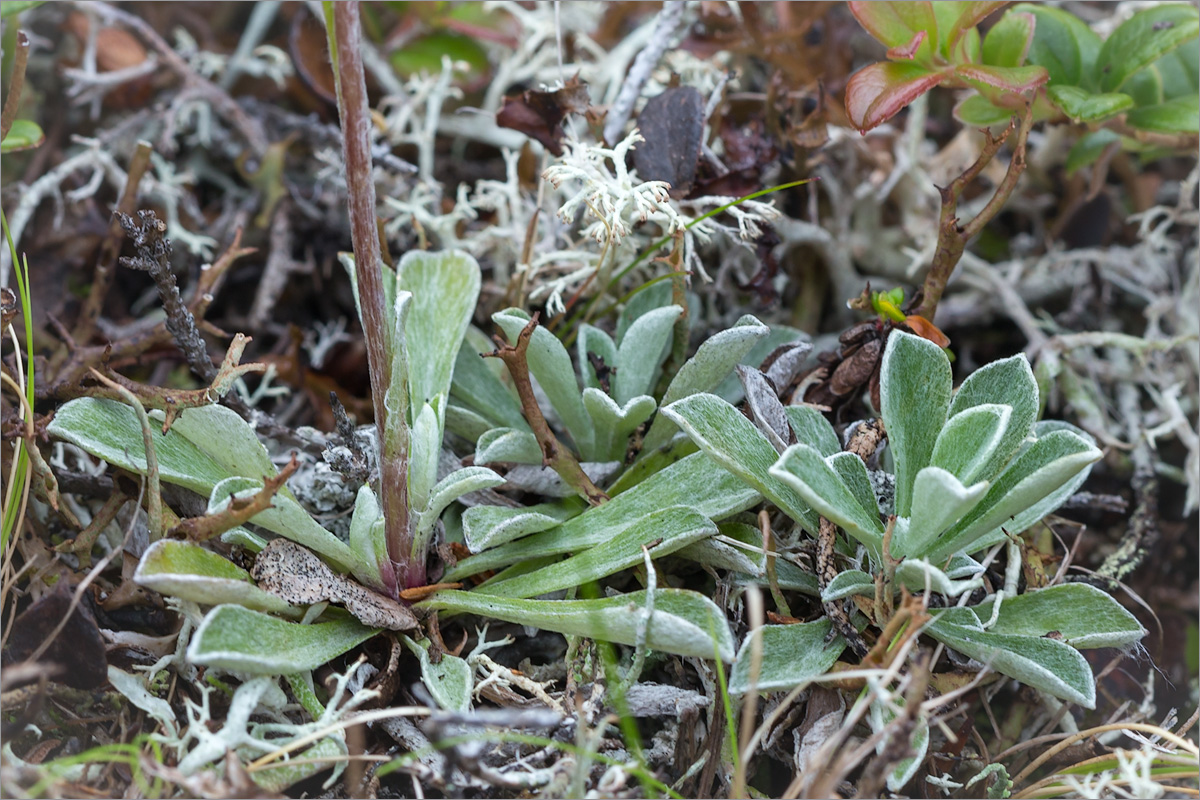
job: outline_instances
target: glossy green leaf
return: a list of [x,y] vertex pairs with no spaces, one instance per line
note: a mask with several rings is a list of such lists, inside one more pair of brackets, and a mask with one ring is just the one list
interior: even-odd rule
[[671,305],[649,311],[632,323],[626,332],[618,348],[617,370],[612,380],[613,397],[617,403],[624,405],[634,398],[651,392],[670,343],[675,322],[682,313],[682,307]]
[[543,454],[535,436],[530,431],[507,428],[494,428],[481,436],[478,441],[474,460],[476,464],[504,463],[543,464]]
[[248,572],[220,555],[188,542],[163,539],[153,543],[144,553],[132,578],[137,584],[162,594],[181,598],[205,605],[232,603],[258,610],[299,617],[301,611],[279,598],[261,590],[253,583]]
[[1013,115],[1013,110],[995,105],[984,95],[976,93],[965,98],[954,108],[954,115],[963,124],[976,127],[990,127],[1008,123]]
[[400,48],[390,53],[391,66],[404,78],[422,73],[438,76],[443,70],[443,57],[449,57],[454,62],[463,62],[469,65],[471,73],[477,75],[485,73],[489,67],[487,52],[477,38],[443,30],[437,30],[408,41]]
[[922,63],[930,60],[938,41],[938,21],[934,14],[933,4],[929,2],[890,2],[886,3],[864,2],[849,2],[849,7],[853,15],[870,34],[888,48],[899,48],[910,44],[916,34],[923,33],[927,36],[911,57]]
[[[995,0],[968,0],[956,1],[936,0],[932,4],[938,27],[939,50],[944,55],[952,57],[955,61],[979,61],[977,26],[986,18],[1008,3]],[[964,54],[964,41],[974,39],[966,49]]]
[[1094,122],[1109,118],[1132,107],[1134,101],[1129,95],[1121,93],[1111,93],[1097,94],[1072,86],[1050,86],[1047,90],[1047,96],[1062,112],[1076,122]]
[[902,535],[900,530],[894,531],[891,552],[896,557],[920,558],[931,548],[941,533],[960,519],[979,503],[989,488],[989,484],[983,481],[966,487],[952,474],[938,467],[931,466],[919,471],[914,486],[912,513]]
[[474,683],[473,670],[465,660],[444,652],[438,662],[434,664],[429,655],[430,643],[428,639],[416,641],[400,633],[399,638],[404,644],[419,660],[422,682],[428,690],[438,707],[446,711],[461,713],[470,712]]
[[933,638],[1005,675],[1064,700],[1076,703],[1090,709],[1095,708],[1095,683],[1088,663],[1074,647],[1053,639],[985,631],[973,611],[963,608],[952,608],[934,612],[934,618],[925,629]]
[[[592,460],[593,446],[593,435],[590,418],[585,410],[569,354],[558,338],[544,327],[539,326],[533,331],[527,353],[527,359],[530,371],[536,379],[565,426],[584,460]],[[529,321],[528,314],[518,309],[508,309],[493,315],[492,319],[503,331],[510,344],[515,344],[521,331]]]
[[0,18],[6,19],[17,15],[43,4],[46,0],[10,0],[3,4],[3,8],[0,12]]
[[0,153],[12,153],[35,148],[41,145],[45,139],[44,132],[36,122],[26,119],[15,119],[8,132],[0,144]]
[[349,615],[332,621],[312,624],[293,623],[236,605],[221,605],[212,609],[204,618],[193,635],[186,655],[191,663],[260,675],[288,674],[314,669],[329,662],[378,633],[378,629],[368,628]]
[[561,633],[628,645],[637,645],[641,628],[646,645],[653,650],[706,659],[718,656],[725,662],[733,659],[734,646],[724,612],[708,598],[696,592],[677,589],[659,589],[654,592],[653,613],[646,615],[647,591],[639,591],[602,599],[565,601],[516,599],[463,591],[441,591],[415,607],[459,613],[469,613]]
[[1001,67],[1018,67],[1023,65],[1033,38],[1035,27],[1035,18],[1032,14],[1009,11],[986,33],[982,46],[982,57],[985,64]]
[[992,90],[1017,94],[1022,94],[1034,91],[1048,81],[1049,75],[1045,68],[1035,65],[1020,67],[994,67],[987,64],[960,64],[953,73],[976,88],[986,93]]
[[628,446],[629,438],[653,413],[657,405],[652,397],[645,395],[633,397],[622,407],[601,390],[588,387],[583,390],[584,405],[594,424],[594,454],[598,461],[623,461]]
[[451,581],[530,558],[579,551],[606,541],[650,513],[668,506],[687,505],[700,514],[714,520],[724,519],[761,501],[760,495],[702,453],[694,453],[648,476],[601,506],[594,507],[554,528],[483,552],[461,561],[447,572],[446,580]]
[[[1126,647],[1142,639],[1147,631],[1130,612],[1120,605],[1112,596],[1096,587],[1082,583],[1067,583],[1044,588],[1004,599],[998,618],[991,628],[991,632],[1039,637],[1056,631],[1068,645],[1081,649],[1108,647]],[[994,600],[989,600],[971,609],[982,622],[991,619]]]
[[576,342],[577,352],[577,362],[585,388],[601,389],[601,384],[595,368],[590,359],[589,354],[596,356],[610,369],[617,366],[617,348],[610,336],[602,330],[586,323],[580,325]]
[[771,473],[771,468],[778,459],[778,453],[754,425],[732,406],[714,395],[699,393],[675,402],[660,411],[686,432],[708,456],[744,481],[811,532],[817,532],[817,514],[790,486]]
[[1077,170],[1090,165],[1100,158],[1108,147],[1121,141],[1121,136],[1114,131],[1105,128],[1087,133],[1078,140],[1069,151],[1066,159],[1065,166],[1068,176],[1073,175]]
[[1100,78],[1100,88],[1107,92],[1119,90],[1131,76],[1172,50],[1200,35],[1200,13],[1193,5],[1186,3],[1166,3],[1139,11],[1119,26],[1108,38],[1101,47],[1097,62]]
[[552,528],[580,512],[576,503],[544,503],[531,506],[506,507],[502,506],[477,506],[466,509],[462,517],[464,540],[469,549],[474,553]]
[[[950,418],[939,434],[930,459],[930,465],[943,469],[965,484],[990,478],[1009,460],[1024,437],[1007,436],[1012,416],[1012,406],[990,403],[980,403],[956,413],[952,404]],[[1008,452],[998,456],[1000,446],[1011,441],[1013,446]],[[1032,425],[1026,425],[1025,436],[1032,429]]]
[[770,468],[770,475],[792,488],[815,511],[841,527],[876,554],[880,552],[884,530],[877,515],[870,515],[842,480],[838,472],[813,448],[804,444],[796,444],[789,447]]
[[[845,649],[846,643],[839,635],[826,642],[831,626],[829,620],[824,618],[813,622],[788,625],[766,625],[752,632],[741,646],[729,682],[729,694],[741,695],[750,691],[752,687],[759,692],[785,691],[813,680],[827,673]],[[754,636],[758,636],[761,642],[761,660],[757,680],[752,682],[751,650]]]
[[[715,334],[702,343],[694,356],[684,363],[671,381],[662,399],[662,406],[696,393],[714,391],[730,374],[734,367],[744,359],[758,343],[768,336],[770,330],[752,315],[744,315],[733,327]],[[656,416],[643,441],[643,451],[651,451],[665,444],[679,428],[662,414]]]
[[1200,37],[1183,44],[1155,62],[1153,66],[1161,76],[1164,96],[1165,100],[1195,96],[1200,92]]
[[607,540],[562,561],[508,580],[487,582],[474,591],[508,597],[531,597],[583,585],[643,563],[643,545],[647,548],[652,558],[668,555],[699,540],[716,535],[718,529],[709,519],[683,506],[672,506],[649,514]]
[[1195,133],[1200,132],[1200,96],[1194,95],[1187,97],[1180,97],[1156,105],[1132,109],[1126,117],[1128,123],[1133,127],[1144,130],[1168,134]]
[[895,464],[896,488],[895,506],[897,516],[910,516],[914,484],[917,473],[929,464],[937,437],[946,421],[951,402],[952,380],[949,360],[941,348],[926,339],[897,330],[890,333],[880,369],[881,412]]
[[1031,14],[1036,20],[1034,35],[1027,57],[1029,63],[1043,66],[1050,72],[1050,85],[1064,85],[1090,88],[1094,86],[1092,73],[1102,42],[1086,23],[1078,17],[1059,8],[1038,4],[1023,3],[1013,8],[1010,14]]
[[[1101,457],[1101,451],[1077,434],[1064,430],[1055,430],[1041,437],[1020,455],[994,482],[985,496],[966,517],[941,536],[926,554],[932,562],[937,562],[959,551],[972,552],[986,545],[981,543],[982,537],[1002,527],[1012,526],[1008,530],[1014,535],[1025,529],[1015,517],[1024,513],[1078,475]],[[1030,520],[1025,527],[1037,520]]]

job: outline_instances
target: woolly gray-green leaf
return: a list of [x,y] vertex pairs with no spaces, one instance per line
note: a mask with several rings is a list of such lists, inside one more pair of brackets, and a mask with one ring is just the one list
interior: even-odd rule
[[194,633],[187,651],[188,660],[192,663],[261,675],[282,675],[314,669],[329,662],[378,633],[378,629],[366,627],[350,616],[340,617],[332,621],[305,625],[286,621],[236,605],[216,606],[206,615]]
[[589,353],[598,356],[609,370],[617,366],[617,349],[615,344],[606,332],[587,323],[582,323],[579,328],[577,339],[577,362],[585,388],[601,389],[601,384],[595,368],[588,356]]
[[464,659],[444,653],[435,665],[429,655],[430,640],[423,639],[418,642],[401,633],[400,638],[405,645],[418,659],[420,665],[422,682],[439,707],[446,711],[464,713],[470,711],[472,691],[474,687],[473,671]]
[[914,592],[927,590],[948,597],[959,597],[963,592],[971,591],[984,585],[982,577],[976,576],[960,580],[953,580],[945,572],[924,559],[908,558],[897,566],[895,574],[896,581]]
[[891,551],[896,558],[920,558],[937,539],[941,533],[960,519],[981,501],[990,485],[983,481],[971,486],[965,486],[951,473],[939,467],[931,466],[923,469],[917,474],[914,487],[912,514],[902,536],[898,530],[893,535]]
[[[1067,644],[1080,649],[1104,647],[1126,647],[1140,640],[1147,632],[1134,616],[1106,592],[1085,583],[1070,583],[1052,586],[1004,599],[996,623],[990,628],[992,632],[1040,637],[1057,630]],[[971,609],[980,620],[987,620],[991,617],[994,600],[990,600]]]
[[445,430],[473,443],[478,441],[481,436],[496,426],[496,422],[486,418],[470,408],[451,402],[446,405],[445,422]]
[[876,496],[864,462],[858,455],[848,452],[836,452],[825,458],[826,463],[835,471],[869,518],[878,519],[880,512]]
[[163,539],[153,543],[144,553],[132,578],[137,584],[157,592],[206,605],[232,603],[263,611],[299,616],[301,611],[282,600],[258,588],[251,580],[248,572],[219,555],[189,542]]
[[655,309],[670,305],[673,293],[673,288],[669,282],[660,282],[647,285],[635,291],[619,313],[615,333],[615,341],[617,346],[621,345],[627,332],[635,321],[645,314]]
[[628,400],[622,408],[600,389],[584,388],[583,395],[584,405],[592,420],[594,427],[594,451],[598,461],[623,461],[628,445],[629,436],[655,411],[656,404],[653,398],[647,395],[639,395]]
[[[951,416],[938,436],[930,461],[931,466],[943,469],[965,485],[987,480],[995,474],[990,471],[990,466],[1000,446],[1005,439],[1012,415],[1012,406],[988,403],[973,406]],[[1011,456],[1010,451],[1004,458],[1005,463]]]
[[666,354],[675,322],[683,312],[682,307],[673,305],[648,311],[634,321],[625,334],[618,348],[616,373],[612,380],[613,396],[617,403],[624,405],[637,396],[649,394]]
[[831,626],[829,619],[821,619],[813,622],[788,625],[767,625],[750,634],[741,647],[729,681],[729,694],[740,695],[751,691],[751,651],[755,634],[761,638],[762,657],[757,678],[752,684],[757,692],[782,691],[806,683],[827,673],[847,646],[840,635],[826,642]]
[[490,469],[482,466],[471,466],[456,470],[445,477],[433,487],[427,509],[421,514],[420,529],[424,531],[431,530],[437,519],[451,502],[466,494],[502,485],[506,480]]
[[687,433],[708,456],[752,487],[812,533],[818,529],[817,513],[792,488],[770,472],[778,457],[778,453],[757,428],[731,405],[715,395],[701,393],[687,397],[660,411]]
[[[696,393],[713,391],[758,342],[768,335],[769,329],[753,316],[745,315],[738,320],[733,327],[715,334],[701,344],[694,356],[683,364],[671,381],[662,399],[662,406]],[[662,414],[655,418],[643,441],[643,451],[653,450],[665,444],[678,428]]]
[[[239,475],[261,479],[274,476],[278,473],[265,447],[258,438],[253,427],[232,409],[216,404],[183,410],[172,425],[171,431],[195,443],[226,469],[230,475]],[[160,419],[160,412],[151,412],[152,418]],[[282,493],[291,495],[287,488],[283,487]]]
[[[61,406],[47,427],[47,432],[52,436],[69,442],[108,463],[142,475],[146,474],[147,464],[141,426],[135,411],[127,405],[107,399],[85,397],[69,401]],[[180,485],[206,497],[220,480],[235,475],[208,449],[221,446],[219,441],[194,442],[172,429],[166,434],[153,438],[160,480]],[[247,475],[261,481],[264,475]]]
[[[557,337],[540,325],[532,333],[527,353],[527,361],[530,371],[544,392],[555,412],[562,421],[584,460],[593,460],[592,453],[593,436],[590,419],[586,413],[569,354]],[[510,344],[515,345],[522,330],[530,320],[529,315],[519,309],[511,308],[492,315],[492,319],[503,331]]]
[[457,352],[452,378],[451,394],[468,408],[487,419],[495,426],[515,428],[521,430],[529,430],[522,413],[518,399],[489,368],[475,345],[465,340]]
[[876,554],[880,552],[884,530],[877,515],[868,513],[855,495],[845,484],[839,474],[818,451],[806,444],[797,444],[787,448],[770,470],[770,474],[791,487],[818,513],[841,527]]
[[567,507],[560,503],[546,503],[532,506],[521,506],[513,508],[501,506],[476,506],[465,511],[462,516],[464,540],[469,549],[475,553],[510,542],[528,535],[548,530],[580,512],[574,503]]
[[760,502],[762,496],[701,453],[694,453],[650,475],[602,505],[594,507],[556,527],[469,557],[448,571],[444,580],[452,581],[529,558],[579,551],[606,541],[651,512],[671,505],[687,505],[700,514],[714,520],[720,520]]
[[[272,500],[272,506],[257,514],[250,520],[255,524],[319,553],[336,569],[343,572],[352,571],[361,579],[366,554],[357,554],[336,536],[324,528],[295,500],[278,494]],[[207,513],[212,514],[224,510],[234,496],[241,498],[252,496],[263,488],[263,481],[245,477],[233,477],[225,480],[213,487],[209,501]],[[375,568],[367,569],[367,575],[378,574]]]
[[[441,416],[430,403],[425,403],[416,417],[411,429],[411,434],[408,463],[409,478],[408,483],[409,504],[411,508],[418,512],[424,511],[428,504],[432,488],[437,479],[437,470],[443,435]],[[434,402],[440,405],[444,400],[443,396],[434,397]]]
[[866,596],[873,597],[875,593],[875,585],[873,577],[865,572],[853,569],[847,569],[839,573],[832,579],[821,593],[821,603],[827,603],[839,600],[851,596]]
[[806,444],[816,449],[821,455],[827,457],[842,451],[837,435],[832,426],[822,413],[816,407],[793,405],[785,407],[785,413],[798,442]]
[[1062,642],[1049,638],[1000,633],[984,630],[974,612],[964,608],[952,608],[934,612],[934,618],[925,629],[933,638],[1003,674],[1062,699],[1077,703],[1089,709],[1095,708],[1095,683],[1087,662],[1076,649]]
[[397,286],[399,290],[411,292],[413,296],[405,328],[408,351],[410,392],[415,408],[434,401],[434,397],[448,395],[455,361],[476,304],[481,284],[480,268],[474,257],[463,251],[455,250],[436,252],[410,249],[397,264]]
[[1014,460],[1006,470],[998,476],[982,500],[978,502],[974,509],[936,541],[925,555],[935,563],[957,552],[972,552],[981,548],[981,538],[998,528],[1011,526],[1011,533],[1016,534],[1023,530],[1014,521],[1015,516],[1027,511],[1100,458],[1101,452],[1078,435],[1067,430],[1056,430],[1040,438]]
[[481,435],[476,446],[475,464],[504,463],[542,464],[543,454],[535,436],[530,431],[510,428],[495,428]]
[[949,412],[951,419],[968,409],[986,404],[1002,404],[1012,408],[1003,436],[990,457],[973,478],[959,478],[963,480],[992,480],[1005,466],[1032,432],[1039,410],[1039,397],[1036,381],[1029,363],[1023,353],[992,362],[976,370],[964,380],[955,394]]
[[369,486],[365,485],[358,490],[351,519],[349,533],[349,546],[354,553],[358,554],[364,564],[369,565],[373,568],[372,574],[366,575],[356,570],[355,577],[362,582],[371,586],[382,587],[383,581],[379,571],[379,565],[388,563],[388,558],[383,513],[375,494]]
[[952,386],[951,368],[946,354],[935,344],[923,338],[895,329],[889,336],[880,369],[881,411],[895,465],[896,487],[896,515],[908,517],[911,512],[913,488],[917,473],[928,465],[938,435],[945,423],[951,400]]
[[565,560],[508,580],[488,582],[477,588],[477,592],[509,597],[531,597],[586,584],[643,562],[643,546],[647,547],[652,559],[667,555],[699,540],[715,535],[718,529],[709,519],[683,506],[672,506],[649,514],[608,539]]
[[420,608],[478,615],[565,634],[628,645],[639,644],[639,627],[644,631],[646,646],[654,650],[705,659],[719,657],[724,661],[732,661],[734,646],[724,612],[708,598],[696,592],[677,589],[659,589],[654,592],[653,615],[645,614],[648,592],[643,590],[601,599],[568,601],[516,599],[456,590],[442,591],[415,606]]

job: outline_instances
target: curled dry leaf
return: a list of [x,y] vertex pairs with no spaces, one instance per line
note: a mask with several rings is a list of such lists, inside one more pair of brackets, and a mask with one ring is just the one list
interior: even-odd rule
[[537,140],[555,156],[561,156],[563,152],[561,141],[563,137],[562,122],[568,113],[584,114],[588,109],[590,101],[587,85],[574,76],[562,88],[554,91],[527,90],[520,95],[505,97],[503,106],[496,114],[496,122],[499,127],[515,129]]
[[672,197],[684,197],[689,193],[695,178],[697,161],[699,157],[704,124],[704,100],[694,87],[679,87],[668,89],[649,100],[637,118],[638,127],[645,141],[633,151],[633,163],[642,181],[659,180],[670,184]]
[[337,574],[316,555],[304,547],[289,540],[280,538],[271,541],[258,556],[250,573],[260,588],[295,605],[310,605],[325,601],[344,605],[347,611],[366,625],[393,630],[408,630],[418,627],[417,620],[409,609],[390,598],[373,591],[348,578]]

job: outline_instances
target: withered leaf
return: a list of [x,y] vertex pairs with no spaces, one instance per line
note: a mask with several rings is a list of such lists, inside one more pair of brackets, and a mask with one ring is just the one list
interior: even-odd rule
[[[103,685],[107,680],[107,664],[104,644],[86,594],[38,660],[53,679],[74,688],[89,689]],[[15,619],[5,662],[11,664],[28,659],[55,630],[70,608],[74,592],[65,579],[61,579],[54,590],[32,604]]]
[[406,630],[418,627],[417,619],[407,607],[348,578],[337,574],[317,556],[306,548],[289,540],[280,538],[272,541],[260,552],[251,571],[252,576],[260,588],[294,605],[310,605],[325,601],[344,605],[350,613],[366,625],[394,630]]
[[561,142],[563,135],[562,122],[568,113],[582,114],[587,111],[590,101],[587,85],[574,76],[562,88],[554,91],[527,90],[518,96],[506,96],[502,107],[496,114],[496,124],[500,127],[515,129],[537,140],[555,156],[562,155],[563,150]]
[[638,128],[645,141],[637,145],[633,152],[633,161],[639,177],[644,181],[654,180],[665,181],[671,185],[671,196],[682,197],[689,193],[695,178],[704,124],[704,99],[694,87],[679,87],[666,90],[649,100],[637,118]]
[[864,343],[851,357],[842,361],[830,378],[830,388],[836,396],[844,396],[864,386],[870,378],[880,360],[883,343],[878,338]]

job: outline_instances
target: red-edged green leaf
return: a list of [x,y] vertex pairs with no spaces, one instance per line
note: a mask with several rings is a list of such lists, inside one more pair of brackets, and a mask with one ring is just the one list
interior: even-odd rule
[[1195,95],[1188,97],[1181,97],[1156,105],[1137,108],[1129,112],[1127,120],[1130,125],[1139,129],[1171,134],[1200,132],[1200,99]]
[[981,64],[961,64],[955,70],[955,75],[985,92],[990,88],[1020,94],[1032,91],[1046,83],[1049,77],[1048,73],[1044,67],[1036,66],[1014,67],[997,67]]
[[886,54],[889,59],[894,60],[910,60],[914,58],[921,45],[927,38],[927,33],[924,31],[918,31],[906,45],[889,48]]
[[981,21],[1009,3],[1005,1],[995,2],[986,0],[979,2],[938,2],[934,4],[939,26],[939,51],[946,55],[954,52],[955,47],[969,31],[973,30]]
[[1097,94],[1072,86],[1050,86],[1047,90],[1047,96],[1062,112],[1076,122],[1094,122],[1107,118],[1133,107],[1133,99],[1128,95],[1121,93],[1109,93]]
[[902,48],[912,42],[917,33],[925,31],[926,37],[918,46],[911,58],[924,63],[932,55],[934,43],[938,40],[938,27],[933,8],[935,4],[928,1],[920,2],[864,2],[853,0],[848,4],[852,13],[864,28],[875,38],[889,48]]
[[1101,47],[1097,63],[1101,75],[1100,88],[1108,92],[1120,89],[1131,76],[1176,48],[1200,35],[1200,12],[1190,4],[1165,4],[1146,9],[1134,15],[1114,31]]
[[1024,64],[1034,35],[1036,19],[1032,14],[1008,12],[988,32],[982,45],[982,59],[985,64],[1000,67],[1018,67]]
[[846,109],[851,122],[862,132],[870,130],[893,116],[917,97],[940,83],[948,75],[947,71],[930,71],[917,64],[909,62],[886,62],[869,65],[852,76],[846,87]]

